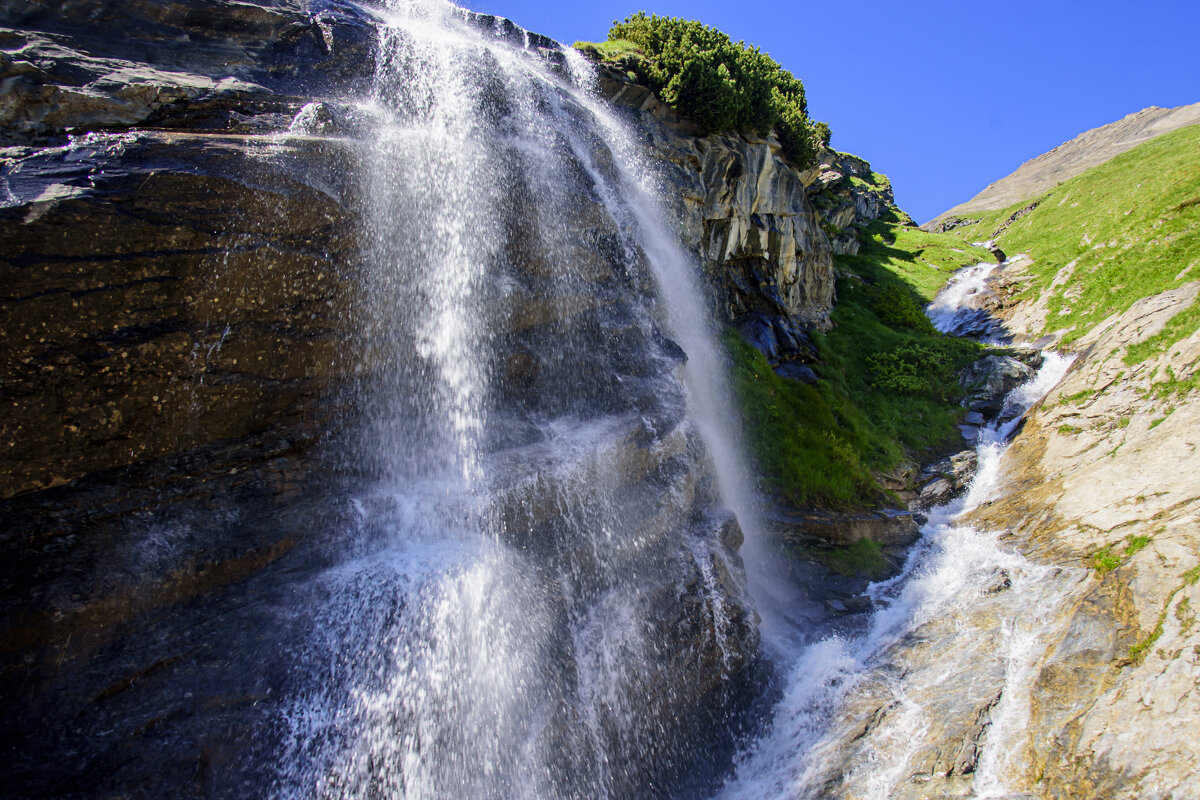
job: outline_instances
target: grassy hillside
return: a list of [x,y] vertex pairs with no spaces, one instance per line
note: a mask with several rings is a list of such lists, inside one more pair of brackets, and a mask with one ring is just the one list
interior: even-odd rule
[[978,356],[977,344],[944,336],[931,327],[921,308],[959,267],[990,259],[988,252],[964,245],[954,236],[928,233],[896,222],[879,221],[863,234],[864,244],[858,256],[838,256],[838,301],[832,317],[836,327],[828,333],[813,335],[822,363],[814,368],[821,380],[812,386],[777,376],[759,353],[730,331],[724,339],[734,359],[734,386],[745,417],[749,448],[770,491],[795,505],[858,509],[888,501],[875,476],[907,460],[958,444],[956,424],[964,411],[958,404],[957,370]]
[[[998,237],[998,244],[1009,254],[1026,253],[1034,259],[1031,284],[1023,292],[1029,299],[1045,295],[1048,309],[1045,333],[1063,331],[1063,342],[1068,344],[1111,315],[1125,311],[1137,300],[1200,278],[1200,125],[1167,133],[1065,182],[1036,200],[1036,208],[1020,213],[1032,204],[1026,201],[999,212],[990,212],[972,225],[951,231],[967,240]],[[1200,310],[1194,307],[1177,318],[1168,335],[1158,338],[1151,347],[1161,350],[1195,331],[1200,320]],[[1144,359],[1154,350],[1143,349],[1132,357]]]

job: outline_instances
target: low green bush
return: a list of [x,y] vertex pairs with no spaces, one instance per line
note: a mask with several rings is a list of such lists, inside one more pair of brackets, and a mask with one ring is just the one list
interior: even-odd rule
[[764,136],[775,129],[786,158],[803,169],[814,163],[820,150],[829,143],[831,135],[828,125],[810,120],[803,83],[757,47],[733,41],[726,34],[696,21],[638,13],[612,25],[605,43],[576,43],[580,50],[609,63],[654,91],[663,102],[694,122],[703,133],[730,131],[752,132]]
[[906,327],[923,333],[934,334],[935,329],[922,307],[918,305],[914,298],[912,290],[897,283],[888,283],[877,289],[871,301],[872,309],[884,323],[894,327]]

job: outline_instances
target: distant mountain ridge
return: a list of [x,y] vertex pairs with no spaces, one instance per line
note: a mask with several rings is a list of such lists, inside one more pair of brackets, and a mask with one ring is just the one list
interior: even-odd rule
[[1153,138],[1177,129],[1200,123],[1200,103],[1168,109],[1153,106],[1128,115],[1118,121],[1089,130],[1042,155],[1024,163],[1013,173],[991,184],[970,200],[945,211],[922,226],[928,230],[942,230],[944,222],[982,212],[1000,210],[1034,197],[1075,176]]

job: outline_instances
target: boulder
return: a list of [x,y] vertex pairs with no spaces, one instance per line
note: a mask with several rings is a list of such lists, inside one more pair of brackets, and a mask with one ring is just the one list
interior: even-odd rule
[[1003,407],[1005,396],[1013,389],[1033,376],[1034,370],[1012,356],[988,355],[965,367],[960,374],[959,383],[967,392],[962,404],[972,410],[990,416],[999,413]]
[[925,481],[921,487],[919,497],[911,504],[911,508],[925,510],[947,502],[969,485],[977,470],[977,453],[973,450],[965,450],[940,460],[923,468],[922,475]]
[[913,507],[926,509],[943,504],[951,499],[956,489],[952,480],[939,476],[930,481],[921,488],[919,496]]

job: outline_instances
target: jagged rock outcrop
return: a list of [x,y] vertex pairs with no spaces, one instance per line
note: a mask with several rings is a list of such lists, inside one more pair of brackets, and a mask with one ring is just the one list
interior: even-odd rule
[[1001,411],[1006,395],[1020,384],[1030,379],[1036,371],[1012,356],[990,355],[982,358],[963,369],[959,381],[966,394],[962,404],[971,410],[984,415],[994,415]]
[[726,134],[697,135],[693,125],[660,102],[652,92],[610,69],[602,70],[600,89],[612,102],[635,110],[658,158],[669,165],[667,195],[674,205],[685,241],[699,244],[697,254],[730,320],[782,375],[811,382],[817,378],[804,364],[815,360],[815,352],[805,333],[809,330],[828,330],[835,297],[833,254],[857,254],[861,228],[885,215],[908,225],[913,221],[895,206],[891,183],[861,158],[825,148],[814,167],[799,172],[781,157],[778,140]]
[[684,240],[693,244],[729,321],[737,325],[774,365],[810,361],[816,356],[805,332],[810,329],[827,330],[834,300],[835,280],[831,249],[820,216],[809,200],[807,183],[816,176],[799,173],[782,158],[777,140],[718,134],[698,137],[689,123],[666,108],[649,90],[606,70],[600,90],[615,103],[638,110],[640,122],[659,158],[668,165],[666,198],[673,202]]
[[852,255],[857,254],[860,246],[859,230],[870,222],[885,216],[894,217],[896,221],[912,224],[911,218],[896,207],[890,181],[884,176],[873,172],[869,163],[855,156],[826,149],[822,153],[809,189],[810,198],[822,217],[824,229],[831,240],[831,247],[835,253]]
[[17,0],[5,4],[0,21],[5,27],[0,69],[4,78],[0,98],[0,138],[13,143],[59,138],[68,132],[139,126],[251,132],[277,129],[294,115],[300,94],[321,94],[370,77],[377,30],[367,11],[349,3],[290,0],[258,4],[220,0],[175,0],[165,3],[131,3],[114,0],[56,3]]

